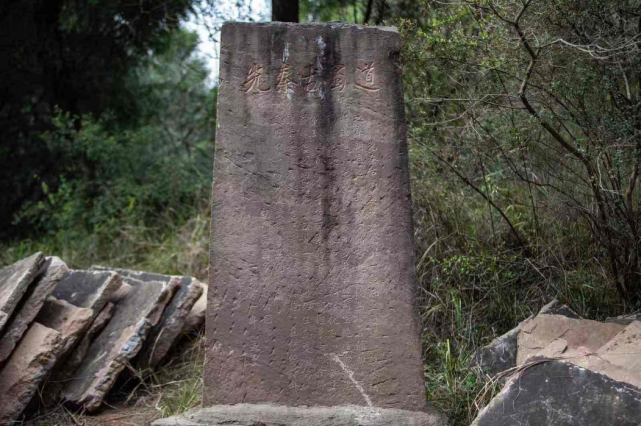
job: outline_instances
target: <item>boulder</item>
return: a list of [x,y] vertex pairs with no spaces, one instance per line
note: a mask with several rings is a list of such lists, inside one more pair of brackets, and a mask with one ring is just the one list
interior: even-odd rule
[[41,382],[56,362],[62,348],[62,341],[61,334],[57,331],[37,323],[33,323],[23,337],[17,347],[0,372],[0,397],[3,401],[0,405],[0,424],[7,425],[19,420],[21,414],[36,392]]
[[607,425],[626,426],[638,426],[641,421],[641,389],[627,383],[614,380],[607,376],[577,366],[567,362],[552,360],[539,360],[523,368],[520,372],[511,378],[503,389],[477,417],[471,426],[537,426],[552,425],[575,426],[603,426]]
[[[474,362],[487,374],[493,376],[517,366],[518,336],[524,325],[534,317],[531,316],[520,323],[513,329],[501,336],[495,339],[489,344],[478,351],[474,358]],[[539,315],[559,315],[575,319],[581,319],[578,315],[568,307],[561,304],[556,298],[539,310]]]
[[4,361],[8,358],[22,336],[41,309],[47,298],[52,292],[62,278],[69,270],[64,262],[60,259],[56,257],[47,257],[37,277],[24,295],[20,304],[15,310],[14,314],[3,330],[0,334],[0,363]]
[[12,314],[30,285],[38,273],[44,261],[43,253],[39,252],[31,256],[21,260],[0,270],[0,332],[4,332],[3,331]]
[[518,342],[517,365],[522,364],[529,356],[536,355],[543,350],[555,340],[559,338],[564,340],[566,346],[564,350],[574,350],[584,346],[587,350],[595,352],[625,328],[623,325],[612,323],[602,323],[597,321],[574,319],[559,315],[540,315],[534,318],[525,321],[518,336]]

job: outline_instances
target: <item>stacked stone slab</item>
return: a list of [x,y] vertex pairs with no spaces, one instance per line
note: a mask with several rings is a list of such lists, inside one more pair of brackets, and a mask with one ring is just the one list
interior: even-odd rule
[[[136,365],[144,369],[156,367],[162,361],[183,331],[186,321],[194,306],[203,293],[203,287],[198,281],[191,277],[165,275],[117,268],[112,270],[125,278],[147,283],[152,282],[172,283],[176,288],[175,294],[164,310],[159,321],[150,331],[137,358]],[[93,270],[109,270],[109,268],[94,265]]]
[[2,323],[0,334],[0,425],[22,420],[20,415],[46,378],[46,383],[40,394],[45,404],[63,399],[88,411],[97,409],[120,373],[140,353],[145,355],[146,366],[156,366],[176,341],[204,287],[193,278],[171,276],[124,270],[107,270],[71,271],[60,259],[36,254],[0,270],[0,308]]
[[[159,321],[165,307],[172,297],[177,285],[176,281],[163,282],[157,281],[144,282],[125,277],[123,286],[129,287],[125,296],[115,303],[114,311],[109,322],[90,345],[81,364],[72,377],[65,385],[64,393],[65,400],[75,405],[84,407],[88,411],[94,411],[100,407],[105,396],[114,384],[118,376],[130,361],[138,354],[149,332]],[[98,271],[90,272],[103,273]]]
[[214,180],[207,322],[207,361],[204,376],[204,409],[181,419],[168,419],[163,424],[185,424],[374,425],[385,419],[395,426],[440,424],[426,402],[417,316],[405,122],[400,63],[400,40],[396,29],[342,24],[299,25],[276,23],[262,24],[226,23],[222,30],[218,128]]
[[41,309],[47,298],[53,291],[62,278],[67,274],[69,270],[64,262],[60,259],[56,257],[47,257],[41,267],[38,275],[35,279],[34,283],[28,287],[16,309],[13,316],[0,334],[0,363],[6,360],[10,355],[25,331],[29,326]]
[[[481,351],[482,356],[477,357],[485,371],[494,372],[503,369],[510,373],[503,389],[478,416],[472,426],[503,426],[560,424],[571,426],[599,426],[609,424],[637,426],[641,418],[641,321],[612,321],[603,323],[582,319],[569,309],[556,301],[542,309],[539,314],[524,321],[515,329]],[[497,357],[506,346],[510,351],[510,357],[505,358]]]

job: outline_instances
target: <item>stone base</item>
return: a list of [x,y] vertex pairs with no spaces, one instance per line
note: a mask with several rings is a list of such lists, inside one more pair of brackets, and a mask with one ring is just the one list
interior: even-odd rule
[[192,410],[181,415],[155,421],[151,425],[158,426],[308,426],[446,426],[447,422],[433,409],[428,412],[417,412],[394,409],[371,408],[356,406],[322,407],[294,407],[252,404],[238,404],[236,405],[221,405]]

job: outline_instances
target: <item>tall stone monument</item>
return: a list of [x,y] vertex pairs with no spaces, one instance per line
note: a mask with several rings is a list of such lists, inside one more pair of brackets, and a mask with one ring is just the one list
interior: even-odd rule
[[426,402],[416,302],[412,224],[402,83],[399,62],[400,41],[396,29],[345,24],[315,24],[309,25],[228,23],[222,28],[217,146],[215,159],[207,327],[207,359],[204,376],[204,409],[183,418],[184,424],[232,424],[339,425],[440,425],[439,417],[430,411]]

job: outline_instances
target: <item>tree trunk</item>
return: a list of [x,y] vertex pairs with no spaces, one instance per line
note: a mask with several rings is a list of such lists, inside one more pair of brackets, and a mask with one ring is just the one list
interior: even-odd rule
[[298,0],[272,0],[272,21],[279,22],[299,22],[299,7]]

